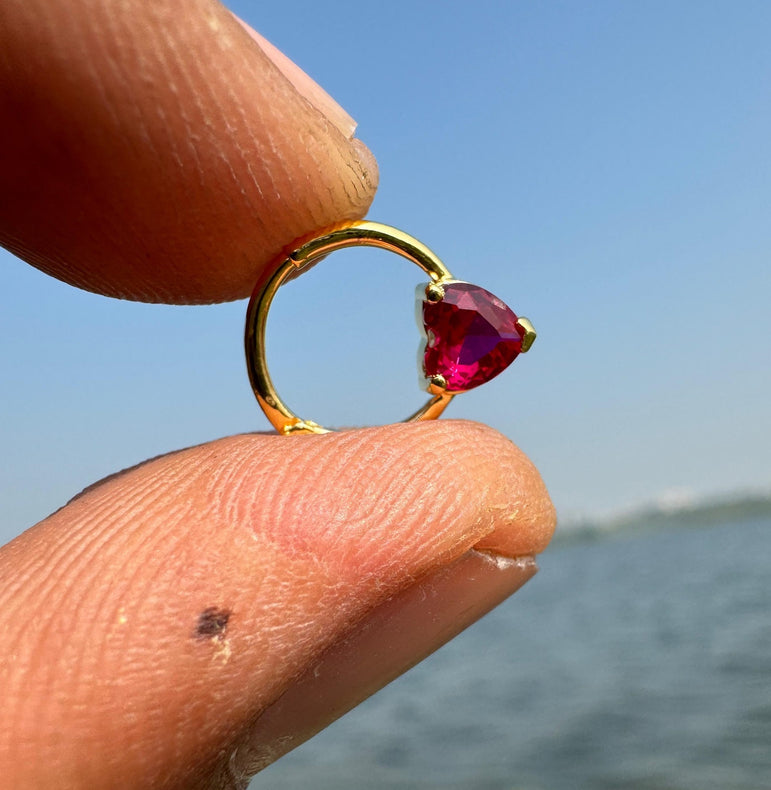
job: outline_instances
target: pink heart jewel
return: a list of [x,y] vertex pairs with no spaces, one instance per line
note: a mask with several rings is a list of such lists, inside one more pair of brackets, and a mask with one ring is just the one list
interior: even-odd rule
[[485,383],[501,373],[521,353],[526,328],[518,323],[518,316],[502,301],[490,292],[473,284],[458,281],[441,284],[445,295],[438,301],[423,300],[422,313],[426,344],[422,367],[428,380],[437,375],[445,379],[447,392],[464,392]]

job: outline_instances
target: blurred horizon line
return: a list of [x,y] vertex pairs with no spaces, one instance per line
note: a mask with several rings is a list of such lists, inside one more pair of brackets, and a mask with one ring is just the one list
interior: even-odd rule
[[767,485],[740,487],[713,493],[705,493],[686,488],[676,488],[668,489],[643,501],[612,509],[593,512],[574,512],[559,514],[557,534],[572,536],[578,533],[610,533],[643,526],[651,527],[680,524],[686,525],[692,520],[701,523],[727,519],[771,515],[771,481]]

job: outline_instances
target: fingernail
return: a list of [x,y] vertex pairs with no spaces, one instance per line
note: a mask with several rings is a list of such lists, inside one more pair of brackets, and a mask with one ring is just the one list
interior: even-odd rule
[[516,591],[538,571],[533,557],[512,559],[471,550],[454,563],[431,574],[376,608],[342,641],[334,645],[264,712],[231,760],[231,769],[242,776],[251,776],[303,742],[440,647]]
[[249,35],[258,45],[264,53],[284,75],[299,93],[315,107],[348,139],[352,138],[357,125],[355,120],[322,88],[291,60],[266,39],[240,18],[233,14],[235,18]]

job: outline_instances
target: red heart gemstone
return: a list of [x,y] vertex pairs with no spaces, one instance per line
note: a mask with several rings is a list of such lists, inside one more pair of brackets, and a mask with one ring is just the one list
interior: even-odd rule
[[440,374],[446,380],[448,392],[467,391],[492,379],[504,370],[520,354],[525,329],[517,324],[518,318],[508,306],[487,290],[466,282],[443,283],[444,295],[440,301],[423,300],[423,321],[426,338],[426,344],[423,365],[427,379]]

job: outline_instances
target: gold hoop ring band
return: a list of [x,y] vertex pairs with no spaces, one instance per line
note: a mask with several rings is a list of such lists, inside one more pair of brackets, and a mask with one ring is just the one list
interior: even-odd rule
[[[247,310],[245,337],[246,362],[252,388],[259,404],[272,425],[283,435],[329,433],[327,429],[310,420],[300,418],[280,398],[269,375],[265,351],[265,338],[268,312],[278,289],[288,278],[334,251],[355,246],[367,246],[381,248],[406,258],[420,267],[430,279],[429,284],[421,289],[421,297],[429,312],[442,302],[445,315],[425,321],[428,348],[435,346],[440,339],[462,331],[468,321],[462,317],[470,312],[459,313],[452,303],[449,292],[458,292],[458,299],[468,301],[470,288],[494,300],[481,311],[485,314],[508,312],[510,328],[502,330],[506,337],[498,342],[498,351],[490,352],[500,356],[505,345],[508,357],[504,365],[495,360],[498,370],[474,374],[479,380],[470,382],[464,363],[439,371],[429,370],[430,364],[425,364],[426,388],[432,396],[429,402],[405,421],[437,419],[455,395],[488,380],[509,364],[517,354],[528,350],[535,338],[535,332],[527,319],[515,316],[503,303],[487,291],[455,279],[444,264],[429,248],[413,237],[393,227],[369,221],[359,221],[340,226],[304,243],[286,256],[272,274],[268,272],[256,285]],[[441,353],[446,357],[446,348]]]

